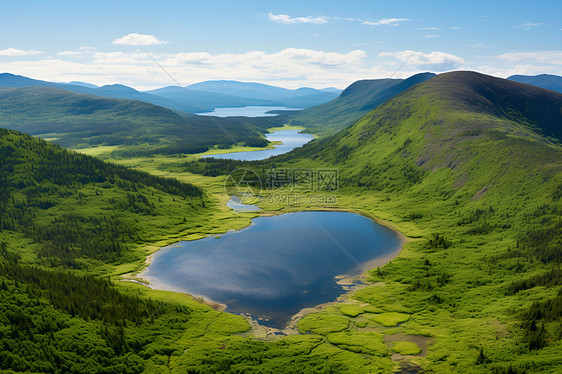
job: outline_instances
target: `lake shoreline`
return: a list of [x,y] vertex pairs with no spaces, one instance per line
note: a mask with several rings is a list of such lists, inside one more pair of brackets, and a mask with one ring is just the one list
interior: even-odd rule
[[261,149],[254,149],[246,150],[239,148],[232,150],[227,149],[223,150],[212,150],[196,155],[201,158],[210,158],[249,161],[263,160],[275,156],[288,153],[294,149],[301,147],[305,144],[315,139],[315,135],[304,133],[304,129],[292,126],[282,127],[269,129],[265,136],[269,143],[268,146]]
[[277,113],[268,113],[274,111],[299,111],[305,108],[292,108],[283,106],[265,105],[234,105],[227,107],[216,107],[211,111],[199,112],[194,114],[201,116],[206,116],[226,118],[231,117],[274,117],[280,115]]
[[[244,315],[251,327],[250,331],[253,336],[269,339],[285,335],[299,334],[298,323],[303,317],[309,314],[320,311],[329,306],[348,302],[351,295],[357,291],[372,284],[368,280],[371,271],[388,263],[399,256],[405,244],[412,240],[388,223],[362,211],[331,208],[324,209],[317,207],[313,208],[287,212],[271,211],[264,211],[255,218],[275,216],[289,213],[308,212],[336,212],[357,214],[391,230],[397,237],[399,242],[391,252],[384,255],[362,263],[360,273],[352,276],[339,275],[335,276],[339,285],[343,287],[343,291],[336,300],[301,309],[290,318],[288,323],[282,328],[270,327],[260,323],[257,316]],[[134,281],[152,289],[185,294],[217,311],[226,311],[229,305],[217,302],[204,295],[196,295],[159,284],[154,284],[143,276],[154,259],[154,255],[162,249],[171,246],[167,245],[159,249],[147,256],[143,268],[134,277],[123,279]],[[248,225],[237,229],[228,229],[223,235],[229,232],[243,230],[254,224],[254,217]],[[212,234],[195,239],[185,241],[197,240],[218,235]]]

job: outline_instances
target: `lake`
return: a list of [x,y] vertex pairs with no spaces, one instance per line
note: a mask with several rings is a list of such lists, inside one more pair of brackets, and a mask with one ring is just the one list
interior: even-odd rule
[[154,255],[152,263],[142,275],[155,288],[187,293],[208,298],[213,301],[227,305],[226,311],[237,314],[249,314],[255,318],[261,318],[264,325],[281,328],[301,309],[333,301],[347,290],[337,283],[336,277],[342,275],[351,276],[363,273],[365,264],[390,256],[397,251],[401,244],[401,240],[397,233],[360,215],[343,212],[298,212],[269,217],[257,217],[250,226],[241,230],[229,232],[219,237],[209,237],[194,241],[185,241],[162,249]]
[[234,210],[234,211],[239,212],[253,212],[261,210],[258,206],[250,204],[246,204],[241,200],[239,196],[234,195],[230,197],[230,198],[226,204],[226,205]]
[[240,152],[229,153],[201,156],[204,157],[211,157],[219,159],[227,159],[247,161],[261,160],[270,157],[286,153],[292,150],[292,149],[300,147],[312,140],[314,137],[309,134],[299,133],[303,130],[278,130],[272,133],[266,134],[266,138],[270,141],[279,141],[283,143],[272,149],[256,151]]
[[244,116],[249,117],[261,117],[274,116],[278,114],[267,114],[266,112],[274,110],[301,110],[301,108],[292,108],[273,106],[247,106],[245,107],[216,108],[213,112],[196,113],[199,115],[223,117]]

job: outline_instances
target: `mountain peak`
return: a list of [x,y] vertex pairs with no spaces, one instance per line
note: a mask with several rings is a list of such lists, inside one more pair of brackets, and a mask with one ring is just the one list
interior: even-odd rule
[[539,87],[562,93],[562,77],[560,76],[549,74],[541,74],[536,76],[520,75],[514,75],[507,78],[507,79],[518,82],[528,84]]
[[127,86],[120,84],[112,84],[110,85],[105,85],[98,88],[99,90],[110,91],[118,92],[133,93],[138,93],[140,92],[136,90],[128,86]]

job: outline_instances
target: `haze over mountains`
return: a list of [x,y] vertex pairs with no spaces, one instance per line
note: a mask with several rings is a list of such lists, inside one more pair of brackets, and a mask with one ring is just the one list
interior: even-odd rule
[[[33,79],[26,77],[3,72],[0,76],[0,87],[27,87],[25,86],[59,88],[78,93],[83,93],[106,97],[144,101],[152,104],[159,105],[177,111],[192,113],[206,112],[221,107],[262,106],[281,106],[299,108],[304,108],[320,104],[334,99],[339,94],[332,89],[328,92],[309,88],[305,88],[294,90],[260,84],[231,81],[224,87],[216,83],[221,81],[202,82],[185,88],[174,86],[165,87],[160,89],[142,92],[120,84],[107,85],[99,87],[85,82],[56,83]],[[210,88],[210,90],[196,89],[200,86]],[[252,90],[247,89],[247,87],[257,87]]]

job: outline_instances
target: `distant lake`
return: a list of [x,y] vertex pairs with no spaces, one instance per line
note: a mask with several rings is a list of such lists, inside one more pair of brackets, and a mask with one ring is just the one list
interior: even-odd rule
[[201,115],[223,117],[242,116],[251,117],[274,116],[278,114],[267,114],[266,112],[274,110],[301,110],[301,108],[292,108],[273,106],[247,106],[245,107],[217,108],[211,112],[198,113],[196,114]]
[[279,130],[269,134],[266,134],[266,138],[270,141],[281,141],[283,144],[277,145],[273,149],[257,151],[228,153],[204,156],[201,157],[211,157],[219,159],[227,159],[248,161],[261,160],[270,157],[286,153],[311,141],[314,137],[310,134],[298,133],[302,130]]
[[268,320],[264,324],[281,329],[300,309],[332,301],[347,290],[337,283],[336,275],[356,275],[364,272],[359,265],[390,255],[398,249],[401,243],[397,233],[360,215],[342,212],[297,212],[277,216],[256,218],[250,226],[241,230],[227,233],[218,238],[208,237],[200,240],[181,242],[162,249],[155,254],[152,262],[142,277],[148,279],[155,288],[190,293],[227,305],[227,311],[237,314],[245,313]]

